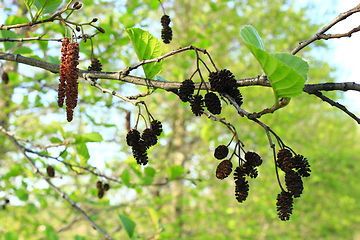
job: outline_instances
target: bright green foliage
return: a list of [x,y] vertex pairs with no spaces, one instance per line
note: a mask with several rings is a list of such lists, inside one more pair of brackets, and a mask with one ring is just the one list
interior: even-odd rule
[[[340,112],[311,96],[303,94],[293,99],[289,106],[260,119],[268,125],[291,147],[308,158],[312,169],[312,176],[304,181],[305,189],[301,198],[295,200],[293,216],[289,222],[280,222],[276,215],[275,199],[280,190],[276,182],[273,161],[267,138],[259,126],[237,115],[231,105],[224,104],[222,117],[235,125],[246,149],[258,152],[265,162],[259,169],[259,178],[250,181],[249,199],[240,205],[235,201],[233,176],[221,181],[214,174],[218,162],[212,154],[218,144],[227,144],[232,137],[226,127],[205,117],[197,118],[193,117],[188,104],[183,103],[172,93],[158,90],[144,99],[152,115],[163,123],[165,129],[158,142],[149,152],[149,164],[145,167],[137,165],[130,148],[126,144],[125,111],[131,111],[131,128],[135,125],[138,109],[96,89],[79,78],[79,102],[73,123],[66,123],[65,109],[58,109],[56,102],[57,75],[19,64],[3,62],[9,74],[9,85],[0,84],[0,121],[13,133],[29,142],[19,141],[30,149],[59,158],[49,159],[29,153],[42,173],[46,175],[46,166],[53,166],[58,177],[50,180],[89,214],[92,219],[115,239],[174,239],[178,240],[233,239],[319,239],[323,240],[356,239],[360,233],[359,203],[360,193],[358,186],[360,167],[357,161],[360,151],[356,146],[359,138],[358,126]],[[171,17],[174,39],[169,45],[160,44],[163,53],[189,45],[206,48],[219,68],[232,70],[237,79],[257,76],[262,73],[255,58],[244,45],[238,30],[250,23],[263,38],[268,52],[289,52],[300,42],[314,34],[321,26],[311,23],[306,8],[297,9],[294,1],[273,0],[257,1],[172,1],[165,1],[166,11]],[[19,240],[56,239],[95,240],[104,238],[67,202],[37,176],[22,155],[8,138],[0,134],[0,205],[9,197],[10,203],[0,210],[0,239]],[[75,11],[71,17],[73,21],[86,22],[97,16],[106,33],[94,36],[94,57],[100,58],[104,71],[118,71],[139,62],[130,39],[124,28],[141,28],[160,38],[160,18],[163,13],[158,1],[143,0],[115,1],[102,1],[84,0],[82,11]],[[196,63],[194,52],[185,52],[162,61],[162,76],[170,81],[182,81],[190,76]],[[308,83],[333,81],[332,68],[315,54],[318,46],[324,46],[324,42],[318,41],[298,54],[311,64]],[[59,64],[61,43],[56,42],[16,42],[6,51],[33,49],[33,57]],[[243,108],[249,111],[260,111],[273,101],[272,88],[256,87],[240,88],[244,98]],[[62,37],[65,33],[64,26],[54,22],[18,32],[16,37],[36,37],[45,32],[45,37]],[[66,166],[63,162],[78,165],[82,157],[87,159],[83,166],[117,180],[109,182],[111,187],[101,200],[97,196],[96,182],[104,179],[75,167]],[[146,92],[145,87],[137,87],[117,81],[98,79],[99,84],[126,96]],[[90,41],[80,41],[81,56],[80,69],[87,69],[91,55]],[[18,23],[30,21],[22,18],[29,15],[24,5],[10,13],[18,17],[8,17],[5,22],[12,21]],[[49,146],[59,144],[67,140],[69,145],[40,149],[36,145]],[[288,63],[287,55],[270,55],[276,58]],[[145,125],[140,118],[138,129],[144,129]],[[306,71],[299,67],[298,72],[302,77]],[[195,76],[194,80],[200,82],[200,78]],[[89,35],[94,31],[86,29]],[[207,80],[206,69],[203,78]]]
[[307,73],[309,69],[307,62],[296,56],[287,53],[277,54],[269,54],[265,49],[257,31],[251,26],[246,26],[241,29],[240,33],[249,49],[259,62],[270,82],[274,92],[276,101],[278,98],[287,97],[294,97],[300,95],[301,93],[307,78]]
[[[140,61],[145,60],[156,58],[162,55],[160,44],[160,41],[148,32],[138,28],[130,28],[126,30],[129,35],[134,47],[136,53]],[[162,70],[162,62],[157,62],[153,63],[150,63],[142,66],[146,76],[149,79],[151,79]]]
[[134,231],[136,226],[136,223],[129,218],[124,215],[121,215],[120,213],[119,217],[122,225],[126,231],[131,240],[134,235]]

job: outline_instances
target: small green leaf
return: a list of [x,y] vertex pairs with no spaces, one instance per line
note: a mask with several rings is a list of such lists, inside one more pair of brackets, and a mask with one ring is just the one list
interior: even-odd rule
[[241,29],[240,33],[245,42],[245,44],[258,61],[270,82],[277,102],[279,98],[290,97],[294,97],[300,95],[307,79],[307,73],[309,69],[307,62],[300,58],[295,56],[288,56],[291,54],[271,54],[265,51],[261,40],[256,30],[251,26],[246,26]]
[[28,195],[26,191],[24,189],[20,188],[21,189],[16,189],[15,192],[17,197],[22,201],[27,201],[28,199]]
[[92,132],[94,133],[77,134],[74,134],[73,136],[76,140],[77,143],[96,142],[100,142],[103,141],[102,135],[101,134],[97,132]]
[[55,137],[51,137],[50,140],[51,143],[61,143],[64,142],[60,139]]
[[[161,50],[161,45],[159,40],[153,36],[148,32],[138,28],[128,28],[126,30],[131,40],[134,47],[136,53],[140,61],[147,60],[155,58],[160,57],[162,53]],[[151,79],[162,70],[162,61],[158,62],[150,63],[142,66],[146,76],[146,78]]]
[[126,216],[124,215],[119,214],[118,217],[119,215],[120,220],[122,225],[126,231],[130,239],[134,235],[134,231],[136,226],[136,223]]
[[146,176],[153,177],[155,176],[156,172],[156,170],[154,168],[150,167],[146,167],[144,170]]
[[130,180],[130,174],[128,169],[125,169],[121,175],[121,177],[120,177],[123,184],[124,184],[128,187],[131,187]]
[[34,0],[24,0],[26,5],[27,5],[27,6],[29,10],[34,3]]
[[170,166],[172,167],[167,167],[168,179],[171,180],[169,181],[174,180],[183,174],[184,174],[185,170],[183,166]]
[[57,233],[52,226],[48,225],[46,227],[46,239],[49,240],[57,240],[59,239]]
[[76,235],[74,238],[74,240],[85,240],[87,239],[83,236]]
[[149,184],[153,183],[154,179],[154,177],[148,176],[143,176],[141,179],[140,183],[139,184],[139,185],[144,186],[151,185]]
[[76,148],[80,161],[80,165],[83,166],[85,165],[87,161],[90,157],[88,149],[86,143],[78,143],[77,145],[76,143]]
[[159,217],[157,212],[154,208],[150,207],[148,207],[148,211],[151,219],[155,227],[155,230],[158,230],[159,228]]

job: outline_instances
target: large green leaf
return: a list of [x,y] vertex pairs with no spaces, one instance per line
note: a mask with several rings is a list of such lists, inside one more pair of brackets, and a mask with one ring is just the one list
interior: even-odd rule
[[126,216],[125,215],[121,215],[120,213],[119,217],[122,225],[126,231],[130,239],[131,238],[132,238],[135,229],[136,223]]
[[[35,0],[34,3],[34,4],[39,11],[43,14],[54,12],[61,4],[62,2],[62,0]],[[31,3],[31,1],[28,2]]]
[[307,79],[307,73],[309,69],[307,62],[300,58],[287,53],[275,54],[271,54],[265,51],[261,40],[256,30],[251,26],[246,26],[241,29],[240,33],[245,42],[246,45],[258,61],[269,80],[273,89],[276,98],[289,97],[293,97],[301,94],[305,83]]
[[[160,47],[160,41],[148,32],[138,28],[128,28],[126,30],[131,40],[134,47],[136,53],[140,61],[147,60],[159,57],[162,53]],[[151,79],[162,70],[162,61],[158,62],[146,64],[142,66],[146,76],[149,79]]]

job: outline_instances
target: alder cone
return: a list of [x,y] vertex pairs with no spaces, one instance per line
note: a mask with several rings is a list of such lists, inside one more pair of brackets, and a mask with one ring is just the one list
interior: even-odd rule
[[191,105],[191,109],[194,115],[197,116],[201,116],[203,114],[203,110],[204,104],[203,99],[201,95],[195,95],[190,104]]
[[171,18],[167,15],[166,14],[162,16],[161,19],[161,25],[164,27],[168,27],[171,21]]
[[232,166],[233,166],[230,160],[223,160],[218,166],[216,170],[216,177],[219,179],[224,179],[230,175],[232,171]]
[[127,133],[126,140],[128,146],[135,146],[139,143],[140,139],[141,135],[140,137],[140,132],[136,129],[132,129]]
[[151,128],[154,132],[156,136],[160,136],[162,132],[163,131],[161,122],[158,120],[153,120],[151,123]]
[[293,195],[290,193],[283,191],[277,196],[277,204],[276,202],[278,214],[279,218],[283,221],[285,221],[289,220],[292,213],[293,207]]
[[215,93],[211,92],[208,92],[205,96],[205,100],[204,100],[206,108],[207,108],[209,112],[215,115],[220,114],[221,112],[221,103],[218,97]]
[[191,100],[195,89],[195,86],[192,80],[188,79],[187,79],[183,81],[179,89],[179,91],[178,95],[183,102],[187,102]]
[[242,167],[240,167],[240,166],[236,168],[234,173],[235,185],[235,196],[238,202],[241,203],[246,200],[249,190],[249,186],[248,182],[245,177],[245,173]]
[[172,39],[173,34],[172,31],[171,27],[166,27],[162,28],[161,34],[161,38],[162,38],[164,43],[167,44],[169,44]]
[[226,158],[228,154],[229,150],[227,146],[225,145],[220,145],[215,149],[214,154],[214,156],[215,158],[220,160]]
[[55,175],[55,171],[53,167],[52,166],[48,166],[46,170],[49,177],[54,177]]

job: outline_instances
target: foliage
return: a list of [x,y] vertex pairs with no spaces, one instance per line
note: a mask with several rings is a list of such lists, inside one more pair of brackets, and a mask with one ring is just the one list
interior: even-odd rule
[[[356,160],[360,150],[348,146],[355,146],[358,136],[355,123],[341,112],[307,94],[300,95],[279,111],[261,116],[261,121],[265,123],[295,150],[308,158],[312,168],[312,176],[304,181],[305,189],[301,198],[295,200],[293,217],[286,223],[279,221],[276,215],[276,196],[280,190],[275,178],[272,152],[263,128],[255,122],[237,115],[232,104],[223,104],[221,115],[237,129],[237,134],[248,150],[256,151],[264,160],[257,179],[249,179],[250,189],[248,198],[242,205],[235,201],[233,176],[221,181],[215,178],[215,171],[218,161],[213,157],[214,149],[221,144],[227,144],[234,134],[223,123],[192,115],[189,104],[181,102],[175,94],[150,86],[135,86],[129,82],[99,78],[90,83],[83,79],[79,80],[79,101],[72,123],[65,122],[64,109],[58,108],[56,101],[58,76],[40,69],[9,61],[1,61],[2,70],[8,74],[8,83],[0,82],[0,124],[12,134],[18,143],[32,151],[25,154],[3,131],[0,139],[1,211],[0,239],[104,239],[103,230],[115,239],[305,239],[352,239],[359,235],[359,217],[353,213],[360,210],[355,201],[360,198],[356,177],[360,171]],[[72,24],[67,22],[75,31],[77,26],[90,37],[80,41],[80,69],[86,70],[93,58],[100,59],[104,72],[128,69],[132,74],[142,76],[137,67],[143,67],[146,78],[152,79],[162,68],[160,79],[165,83],[180,82],[191,77],[198,82],[206,81],[207,74],[193,74],[198,63],[201,73],[207,73],[206,66],[216,71],[208,57],[199,50],[204,48],[219,69],[230,69],[238,79],[258,75],[267,69],[252,56],[253,51],[246,48],[239,30],[245,25],[252,25],[263,39],[273,62],[288,62],[289,54],[270,54],[274,52],[288,52],[315,33],[321,27],[311,23],[306,14],[306,9],[295,9],[292,1],[162,1],[166,13],[172,17],[173,39],[169,45],[160,44],[160,18],[163,12],[159,2],[147,0],[125,1],[96,1],[84,0],[80,10],[69,10],[63,13]],[[51,18],[55,5],[58,12],[67,7],[64,1],[21,1],[6,10],[5,26],[40,21]],[[149,165],[138,166],[126,141],[126,134],[130,128],[147,129],[151,116],[163,122],[163,133],[159,136],[157,145],[147,150]],[[61,42],[56,41],[38,40],[34,41],[2,42],[2,51],[59,64]],[[61,20],[18,29],[0,30],[1,37],[20,38],[38,37],[59,39],[69,35]],[[308,85],[332,81],[330,65],[312,53],[325,42],[317,41],[301,51],[298,56],[306,59],[310,66]],[[240,87],[244,102],[241,108],[260,113],[274,102],[271,89],[263,86]],[[144,34],[156,51],[139,54],[138,48],[148,49],[149,45],[132,45],[131,41],[136,34]],[[136,96],[126,103],[115,95],[95,89],[96,83],[123,96]],[[197,47],[154,61],[164,53],[190,45]],[[98,181],[110,184],[110,189],[99,198]],[[55,169],[55,177],[50,179],[45,171],[49,165]],[[98,229],[76,209],[75,205],[83,210]],[[341,100],[341,95],[334,92],[326,96]],[[275,86],[276,97],[294,97],[280,94]],[[133,106],[139,99],[147,104]],[[156,59],[144,65],[140,61]],[[296,69],[297,63],[289,66]],[[34,166],[25,157],[32,159]],[[67,197],[75,203],[67,202]]]

